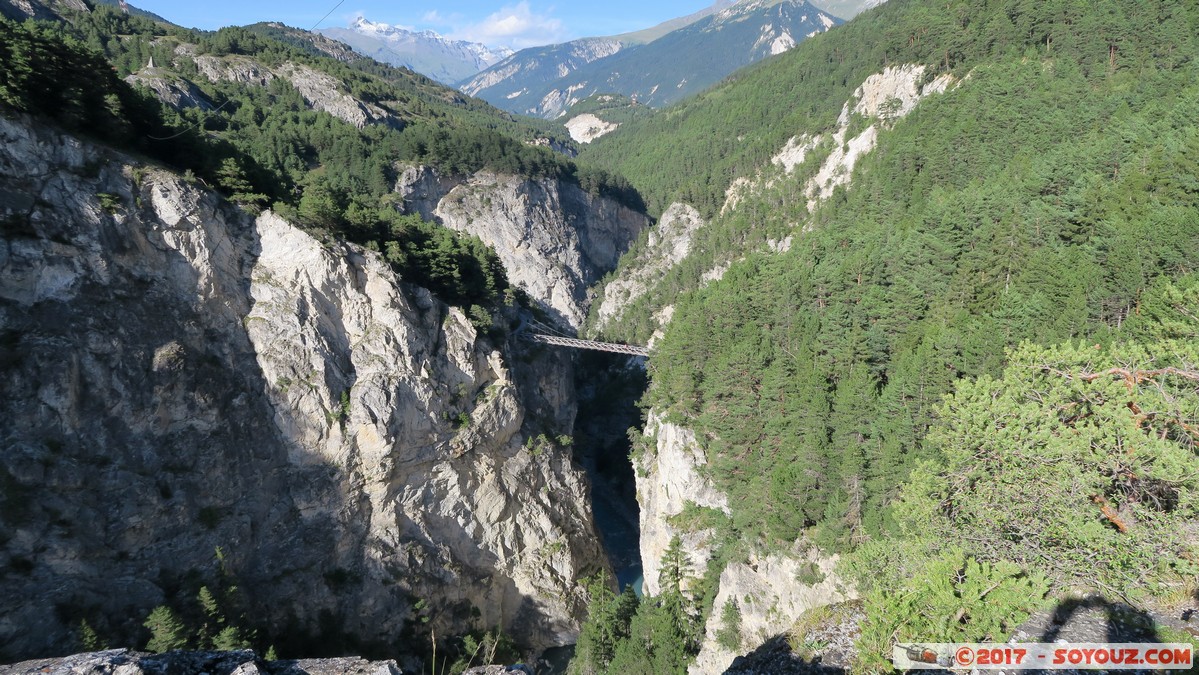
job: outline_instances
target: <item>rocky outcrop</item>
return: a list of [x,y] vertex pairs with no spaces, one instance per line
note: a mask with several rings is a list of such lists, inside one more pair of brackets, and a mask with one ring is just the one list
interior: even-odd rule
[[163,654],[149,654],[120,649],[83,653],[61,658],[51,658],[28,661],[7,666],[0,665],[0,675],[107,675],[115,673],[122,675],[159,675],[165,673],[224,675],[402,675],[403,672],[395,661],[368,661],[357,657],[316,659],[265,661],[252,651],[208,652],[173,651]]
[[326,112],[360,129],[369,124],[379,123],[392,124],[396,123],[392,115],[378,106],[360,100],[343,91],[343,85],[333,76],[303,64],[286,62],[273,70],[251,58],[238,55],[217,56],[199,55],[192,58],[200,74],[212,82],[226,81],[265,87],[277,78],[284,78],[299,92],[308,106],[313,109]]
[[[551,179],[531,179],[485,172],[449,180],[430,168],[403,169],[396,188],[404,199],[405,209],[436,220],[454,229],[477,237],[494,248],[512,282],[522,288],[560,322],[577,330],[585,317],[591,300],[590,289],[612,268],[639,232],[650,224],[647,217],[608,198],[592,195],[573,183]],[[428,211],[436,199],[436,207]]]
[[728,500],[698,469],[707,463],[704,452],[697,442],[693,432],[663,419],[659,414],[650,410],[644,433],[654,446],[633,461],[636,472],[637,500],[640,507],[640,541],[645,593],[652,596],[660,593],[659,578],[662,558],[674,537],[678,536],[689,558],[692,571],[705,570],[712,553],[709,543],[713,532],[705,529],[685,530],[672,525],[669,519],[682,513],[688,504],[729,513]]
[[674,203],[667,208],[656,226],[649,230],[643,246],[638,246],[622,259],[619,273],[603,287],[602,298],[594,313],[594,327],[599,330],[619,318],[626,308],[642,295],[672,267],[682,261],[689,254],[694,233],[705,225],[705,221],[694,207],[681,203]]
[[[877,142],[879,124],[888,125],[910,113],[923,98],[931,94],[944,92],[956,79],[951,75],[944,74],[922,85],[926,66],[909,64],[889,67],[882,72],[870,76],[855,91],[851,100],[846,102],[838,119],[838,128],[832,133],[833,149],[806,187],[809,211],[830,196],[836,187],[848,183],[858,159],[873,150]],[[860,115],[873,122],[856,136],[847,139],[852,114]],[[812,139],[811,144],[817,143],[819,139]]]
[[269,69],[250,58],[238,55],[231,55],[219,57],[208,55],[200,55],[192,58],[200,74],[212,82],[225,81],[267,87],[275,78],[275,74]]
[[203,110],[210,110],[214,107],[202,91],[191,82],[179,77],[169,75],[156,68],[145,68],[123,79],[131,85],[142,86],[153,92],[160,100],[177,109],[190,108],[199,108]]
[[437,220],[436,211],[442,199],[451,191],[466,181],[466,177],[447,175],[427,166],[408,166],[399,166],[395,191],[402,198],[401,207],[405,213],[418,215],[424,220],[431,222]]
[[577,157],[578,153],[575,147],[564,141],[555,138],[545,137],[538,137],[525,142],[525,145],[536,147],[544,147],[558,153],[572,158]]
[[[751,553],[747,560],[730,563],[721,572],[718,590],[698,657],[688,671],[693,675],[721,674],[743,650],[753,649],[774,636],[788,631],[806,610],[852,598],[835,574],[836,556],[825,556],[815,549],[797,544],[792,550],[765,554]],[[640,541],[645,594],[658,595],[661,561],[673,538],[678,537],[687,556],[693,579],[702,576],[714,552],[713,530],[677,522],[676,518],[686,510],[698,507],[729,513],[728,498],[701,473],[707,457],[692,431],[665,420],[658,412],[651,410],[647,418],[645,435],[651,446],[634,459],[640,519]],[[740,616],[741,650],[727,650],[717,637],[723,626],[724,605],[734,603]]]
[[[835,129],[829,134],[801,134],[790,139],[772,159],[772,164],[780,169],[783,176],[791,175],[813,151],[823,145],[830,148],[827,156],[806,177],[804,192],[808,199],[807,206],[810,211],[832,194],[836,187],[848,184],[858,161],[875,148],[880,128],[889,126],[914,110],[921,100],[932,94],[945,92],[956,80],[952,75],[944,74],[925,82],[925,65],[907,64],[888,68],[867,78],[844,104]],[[743,177],[734,180],[727,191],[722,213],[732,210],[748,195],[774,186],[778,181],[778,177],[760,174],[753,178]],[[868,125],[854,136],[849,137],[854,115],[865,119]]]
[[572,138],[579,143],[589,143],[616,130],[620,124],[605,121],[590,113],[585,113],[572,118],[564,124]]
[[299,92],[309,106],[314,109],[326,112],[360,129],[371,123],[391,122],[391,115],[377,106],[363,102],[343,92],[339,80],[327,74],[305,65],[288,62],[278,68],[278,74],[288,80]]
[[6,421],[0,465],[0,598],[0,659],[66,652],[81,617],[114,640],[132,643],[149,608],[172,599],[185,580],[212,574],[216,547],[253,609],[251,619],[269,633],[299,639],[337,629],[365,644],[394,644],[405,629],[451,634],[499,626],[534,649],[573,641],[583,604],[576,580],[605,566],[592,523],[587,484],[567,453],[533,445],[533,436],[570,433],[575,409],[570,363],[553,351],[513,365],[510,346],[484,340],[459,310],[447,308],[421,289],[403,285],[376,254],[341,244],[324,245],[268,211],[255,219],[175,175],[37,126],[27,120],[0,119],[0,363],[0,409]]
[[741,619],[740,631],[743,646],[752,648],[762,644],[774,636],[788,632],[800,617],[810,609],[843,601],[852,597],[846,593],[835,573],[836,556],[826,557],[815,551],[795,550],[767,556],[752,555],[748,561],[729,564],[721,574],[713,611],[707,622],[701,650],[695,662],[688,670],[691,675],[722,674],[743,650],[728,651],[716,637],[723,625],[723,609],[727,603],[735,603],[739,610]]
[[64,20],[61,12],[89,12],[91,8],[82,0],[54,0],[53,4],[37,0],[0,0],[0,16],[19,21],[27,19],[58,21]]

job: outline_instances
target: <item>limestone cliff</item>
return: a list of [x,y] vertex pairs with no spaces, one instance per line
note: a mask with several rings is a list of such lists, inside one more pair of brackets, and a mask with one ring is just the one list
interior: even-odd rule
[[689,554],[692,571],[704,571],[712,553],[710,540],[713,533],[709,530],[689,531],[672,526],[670,519],[682,513],[687,504],[729,512],[727,497],[699,472],[706,460],[703,450],[697,442],[693,432],[667,421],[651,410],[648,416],[645,433],[653,447],[635,459],[637,498],[640,509],[640,542],[645,594],[653,595],[659,594],[659,576],[662,558],[675,535],[680,537],[684,550]]
[[[766,556],[752,555],[748,561],[729,564],[722,572],[712,614],[707,621],[700,653],[689,669],[691,675],[723,674],[737,656],[789,631],[800,616],[810,609],[839,602],[853,596],[841,584],[835,572],[837,556],[825,556],[814,550],[807,551],[796,549]],[[721,645],[717,636],[722,626],[723,607],[735,602],[740,614],[740,636],[743,649],[732,651]]]
[[[407,627],[446,635],[498,625],[533,648],[572,642],[583,603],[575,580],[605,565],[593,526],[586,481],[565,453],[526,447],[529,437],[570,432],[575,411],[570,363],[554,352],[513,360],[518,345],[493,343],[479,335],[459,310],[447,308],[422,289],[404,284],[376,254],[342,244],[324,245],[268,211],[254,218],[170,172],[67,137],[23,119],[0,119],[0,405],[5,421],[0,460],[0,594],[7,608],[0,618],[0,659],[44,656],[76,648],[73,626],[84,616],[103,634],[128,642],[140,634],[140,620],[196,574],[211,570],[216,547],[253,607],[252,618],[264,628],[297,636],[344,631],[366,645],[394,645]],[[413,622],[421,605],[429,624]]]
[[598,331],[620,317],[628,306],[644,294],[672,267],[680,262],[690,253],[693,234],[707,223],[695,208],[682,202],[669,205],[656,226],[648,231],[643,243],[631,249],[629,255],[623,258],[618,273],[603,286],[602,299],[595,309],[593,325]]
[[60,658],[43,658],[5,666],[0,664],[0,675],[107,675],[113,673],[124,675],[159,675],[163,673],[226,675],[404,675],[399,665],[393,660],[371,662],[358,657],[267,661],[250,650],[222,652],[173,651],[162,654],[138,653],[123,648],[96,652],[82,653]]
[[[722,570],[712,612],[707,621],[699,655],[688,671],[693,675],[721,674],[739,654],[753,649],[775,636],[787,632],[805,611],[853,597],[852,589],[846,590],[834,571],[836,559],[798,542],[792,549],[764,554],[753,553],[745,560],[732,562]],[[637,495],[640,511],[641,535],[640,543],[646,595],[658,595],[661,561],[673,537],[679,536],[694,576],[702,575],[714,553],[714,530],[677,526],[674,519],[690,506],[729,512],[727,497],[703,475],[706,453],[692,431],[666,420],[652,409],[647,418],[645,436],[651,445],[635,459]],[[734,602],[740,614],[741,650],[728,651],[717,637],[723,626],[723,607]]]
[[559,321],[576,329],[582,324],[592,299],[592,287],[610,270],[640,231],[649,225],[648,217],[607,198],[590,194],[571,182],[548,179],[529,179],[484,171],[471,176],[447,177],[428,167],[405,167],[395,189],[403,197],[406,210],[476,237],[494,248],[513,283],[522,288]]

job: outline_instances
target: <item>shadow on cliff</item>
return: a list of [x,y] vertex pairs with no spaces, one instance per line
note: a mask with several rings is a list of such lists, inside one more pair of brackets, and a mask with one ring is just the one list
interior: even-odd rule
[[[27,248],[46,250],[29,265],[74,255],[80,260],[71,294],[57,293],[54,301],[0,300],[5,319],[6,377],[0,384],[0,407],[9,421],[0,466],[6,508],[0,510],[0,540],[8,565],[0,571],[0,596],[6,597],[6,628],[0,632],[0,661],[68,653],[81,649],[80,622],[86,620],[107,643],[144,647],[150,632],[141,624],[155,605],[195,605],[198,585],[213,584],[217,564],[243,592],[247,620],[261,629],[264,645],[284,623],[284,605],[297,603],[312,614],[294,627],[315,638],[305,646],[319,646],[333,625],[343,634],[355,607],[342,598],[338,581],[354,577],[338,561],[362,560],[366,532],[345,532],[345,522],[308,513],[353,514],[358,507],[341,488],[341,470],[314,453],[300,462],[275,423],[276,413],[267,393],[278,384],[266,381],[245,328],[251,320],[250,273],[263,249],[251,218],[205,195],[200,204],[213,206],[212,221],[165,226],[150,205],[166,187],[133,185],[105,150],[97,152],[102,168],[85,177],[64,171],[61,199],[30,183],[16,185],[48,199],[45,217],[16,235]],[[99,190],[120,197],[120,204],[94,224],[84,195]],[[73,251],[75,236],[94,241],[97,250]],[[74,227],[95,227],[81,236]],[[27,179],[5,176],[6,184]]]
[[576,459],[587,472],[591,485],[593,511],[597,529],[620,587],[632,585],[639,591],[641,575],[639,506],[637,500],[634,468],[630,459],[631,445],[629,429],[643,429],[644,423],[638,403],[649,385],[643,364],[637,364],[635,357],[600,352],[582,351],[577,355],[576,388],[579,393],[579,411],[575,425],[575,440]]
[[1024,632],[1036,635],[1036,642],[1051,643],[1061,639],[1070,642],[1114,642],[1118,643],[1139,642],[1161,642],[1155,621],[1147,612],[1122,602],[1113,602],[1100,595],[1090,595],[1084,597],[1070,598],[1060,601],[1047,615],[1036,615],[1022,627]]
[[849,671],[840,666],[824,665],[818,656],[810,660],[794,654],[786,636],[780,635],[769,640],[753,651],[745,655],[737,657],[723,675],[843,675]]

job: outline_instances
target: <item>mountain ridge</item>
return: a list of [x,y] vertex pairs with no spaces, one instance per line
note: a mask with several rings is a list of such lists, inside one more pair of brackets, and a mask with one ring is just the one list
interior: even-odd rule
[[549,48],[524,50],[458,85],[462,90],[509,111],[552,119],[565,114],[575,103],[598,94],[619,94],[659,108],[698,92],[745,65],[782,52],[842,22],[803,0],[745,0],[728,6],[714,5],[706,16],[643,44],[627,44],[616,38],[592,38]]
[[348,27],[320,28],[317,33],[344,42],[361,54],[385,63],[406,67],[450,86],[513,55],[513,50],[503,47],[495,48],[479,43],[447,38],[431,30],[415,31],[381,22],[373,22],[360,15],[352,20]]

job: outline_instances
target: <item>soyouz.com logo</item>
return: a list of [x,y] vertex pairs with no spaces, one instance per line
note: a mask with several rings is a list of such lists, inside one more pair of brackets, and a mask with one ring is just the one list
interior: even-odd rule
[[893,664],[899,670],[960,668],[1019,670],[1023,669],[1060,670],[1099,669],[1106,670],[1137,669],[1188,670],[1194,665],[1194,647],[1185,643],[916,643],[894,645]]

